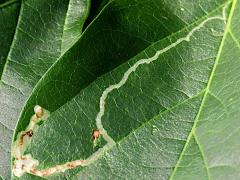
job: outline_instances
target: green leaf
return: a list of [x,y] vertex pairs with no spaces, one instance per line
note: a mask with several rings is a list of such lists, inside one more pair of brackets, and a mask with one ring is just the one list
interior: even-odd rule
[[0,0],[0,6],[4,6],[10,4],[12,4],[14,2],[19,2],[19,0]]
[[[13,42],[9,51],[9,48],[12,36],[15,30],[16,18],[18,11],[16,7],[10,10],[1,9],[1,18],[4,19],[1,23],[1,31],[13,28],[13,30],[9,31],[9,35],[5,32],[0,35],[4,36],[1,47],[5,46],[1,52],[1,61],[0,104],[1,109],[0,116],[1,137],[0,142],[1,147],[1,152],[4,151],[4,158],[1,158],[0,172],[3,177],[9,179],[10,174],[10,149],[11,137],[21,110],[24,105],[33,88],[42,76],[54,63],[62,53],[72,46],[72,44],[78,40],[81,34],[81,29],[89,11],[89,0],[84,0],[80,1],[76,0],[65,1],[47,0],[25,0],[21,2],[21,9],[18,23]],[[11,3],[10,1],[0,6],[4,6]],[[4,64],[4,70],[2,71]]]
[[80,38],[82,30],[84,23],[88,16],[88,13],[90,5],[90,0],[83,0],[79,1],[75,0],[71,0],[69,1],[68,10],[66,14],[64,30],[62,36],[62,47],[61,45],[62,54],[63,54]]
[[[183,23],[169,19],[165,23],[166,31],[159,31],[163,28],[150,21],[154,19],[160,7],[158,3],[152,4],[152,1],[143,0],[137,2],[118,0],[110,3],[86,31],[77,44],[52,67],[36,87],[23,112],[16,131],[16,135],[27,127],[33,112],[34,102],[41,105],[52,113],[38,128],[23,155],[31,155],[30,161],[34,159],[39,162],[36,171],[40,176],[53,169],[58,172],[44,178],[55,179],[59,178],[100,179],[238,179],[240,175],[239,164],[239,107],[240,103],[239,92],[240,41],[239,18],[240,2],[236,0],[230,1],[193,1],[189,3],[185,1],[170,2],[161,8],[170,9],[157,17],[165,17],[169,13],[171,18],[176,19],[171,13],[170,6],[175,8],[172,12],[179,12],[180,19]],[[117,57],[117,51],[112,52],[117,46],[109,50],[114,41],[109,41],[98,43],[99,37],[111,38],[118,34],[113,33],[118,23],[117,32],[128,32],[130,36],[140,37],[147,40],[148,44],[143,43],[137,48],[131,48],[122,42],[127,39],[122,35],[118,42],[123,49],[121,53],[127,53],[129,49],[135,51],[131,55]],[[98,52],[106,51],[110,60],[117,60],[114,64],[102,61],[105,57],[87,49],[89,45]],[[96,147],[92,136],[93,130],[99,130],[101,135],[100,147]],[[83,160],[82,165],[75,169],[66,170],[65,163],[73,163],[77,160]],[[107,27],[112,31],[108,33],[95,36],[98,32],[96,27]],[[121,12],[119,16],[114,16],[115,20],[123,20],[114,25],[114,20],[105,21],[106,17],[113,17],[114,12]],[[72,60],[77,57],[68,67],[64,66],[64,59]],[[87,45],[85,50],[86,54],[76,53],[83,45]],[[144,23],[136,24],[136,13]],[[49,87],[57,87],[51,92]],[[72,67],[82,67],[85,71],[81,69]],[[93,36],[94,43],[90,43]],[[99,79],[95,78],[103,74]],[[140,51],[147,46],[146,50]],[[65,170],[64,174],[59,172]],[[153,32],[151,27],[155,27]]]
[[[6,58],[9,51],[14,34],[18,18],[18,16],[20,8],[20,3],[15,1],[11,1],[0,5],[0,58],[0,76],[2,73],[3,69],[6,62]],[[11,148],[11,137],[13,132],[6,127],[2,124],[2,120],[0,120],[0,143],[1,141],[0,148],[0,180],[2,176],[3,177],[10,177],[10,169],[9,164],[10,166],[10,157],[9,153]],[[2,112],[2,106],[0,106]],[[8,171],[5,170],[8,169]],[[2,113],[1,111],[0,114]]]
[[[167,110],[132,133],[107,154],[96,163],[88,167],[81,173],[79,178],[87,176],[97,177],[106,175],[108,171],[113,177],[122,176],[127,172],[132,175],[147,178],[160,176],[172,179],[239,179],[239,157],[238,159],[239,147],[238,139],[239,135],[239,106],[240,100],[238,96],[240,92],[237,88],[240,84],[236,81],[238,78],[238,71],[240,63],[239,52],[239,30],[235,24],[238,24],[240,3],[234,0],[227,20],[227,24],[223,31],[225,31],[219,47],[211,67],[209,77],[201,95],[191,96],[186,102],[182,101],[181,104]],[[203,36],[196,34],[189,43],[193,42],[192,48],[201,43],[201,37],[208,37],[207,33]],[[217,47],[210,44],[214,42],[215,37],[202,39],[202,46]],[[201,77],[201,80],[206,80],[202,75],[204,67],[193,72],[200,72],[193,74],[196,80]],[[153,138],[149,133],[154,124],[158,129],[158,132]],[[187,48],[192,45],[188,43],[187,47],[177,47],[175,50],[185,49],[185,55],[181,54],[183,59],[188,60],[186,57]],[[187,73],[183,66],[176,61],[172,64],[177,64],[183,75]],[[198,57],[205,59],[204,55],[208,54],[207,48],[202,55]],[[175,79],[183,82],[185,77],[177,78]],[[174,80],[174,74],[172,71],[170,79]],[[188,66],[187,70],[193,71],[194,68]],[[210,22],[208,32],[212,31]],[[181,87],[181,83],[176,83],[178,86],[173,87]],[[186,86],[187,82],[184,82],[183,86]],[[169,68],[175,67],[170,64]],[[212,28],[217,28],[215,24]],[[139,169],[139,163],[142,170]],[[184,93],[190,92],[185,90]],[[166,57],[166,61],[170,60]],[[199,59],[196,57],[193,60]],[[205,63],[201,62],[202,66]],[[126,159],[129,160],[127,164]]]
[[87,27],[94,19],[101,11],[110,1],[111,0],[91,0],[91,7],[89,15],[84,25],[84,27]]
[[[33,109],[37,103],[52,112],[59,108],[92,82],[98,77],[127,61],[147,47],[157,41],[184,28],[198,19],[206,15],[205,13],[213,11],[220,4],[210,3],[207,7],[204,1],[199,2],[202,7],[205,7],[205,11],[199,9],[198,3],[191,5],[192,12],[182,11],[180,6],[173,6],[171,2],[165,3],[159,0],[153,5],[151,1],[142,0],[141,3],[133,2],[128,7],[129,1],[124,0],[118,1],[111,1],[102,11],[85,31],[79,41],[57,61],[51,69],[44,75],[36,86],[23,111],[20,120],[20,125],[16,128],[16,133],[26,128],[32,115]],[[143,7],[148,7],[148,11],[141,11]],[[152,13],[154,14],[153,19],[148,15]],[[140,17],[136,21],[136,16]],[[189,13],[193,15],[190,18]]]
[[[19,10],[19,2],[15,1],[11,1],[0,5],[0,29],[0,39],[1,37],[0,47],[1,51],[0,52],[0,75],[2,74],[3,68],[6,61],[6,58],[9,51],[14,34],[17,22]],[[5,19],[9,19],[8,20],[6,23]]]

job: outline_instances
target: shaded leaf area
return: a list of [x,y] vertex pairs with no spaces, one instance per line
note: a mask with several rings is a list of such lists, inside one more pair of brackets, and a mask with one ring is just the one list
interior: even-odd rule
[[86,87],[98,77],[119,65],[127,61],[148,46],[161,39],[180,30],[185,28],[190,24],[203,17],[221,5],[223,1],[210,1],[207,5],[206,1],[194,2],[189,5],[189,9],[183,10],[181,9],[189,4],[185,1],[176,1],[177,6],[173,6],[172,2],[146,0],[136,1],[118,0],[120,1],[112,1],[104,8],[100,14],[85,31],[79,41],[65,54],[58,61],[44,76],[37,85],[29,100],[25,107],[16,130],[16,134],[27,126],[29,120],[33,113],[33,107],[38,104],[52,112],[56,110]]
[[0,0],[0,4],[2,4],[8,1],[9,0]]
[[[0,6],[0,40],[1,38],[0,45],[0,50],[1,48],[0,55],[0,75],[2,74],[3,68],[6,61],[7,56],[12,42],[16,26],[18,18],[19,11],[20,7],[19,2],[15,2],[16,1]],[[8,21],[5,20],[8,19]]]
[[[5,134],[0,138],[0,144],[6,152],[4,153],[4,157],[1,163],[5,165],[0,167],[0,171],[4,172],[4,176],[9,177],[10,175],[10,147],[12,132],[15,127],[18,117],[27,97],[30,95],[31,91],[40,78],[57,59],[61,55],[62,47],[65,49],[70,45],[67,39],[63,34],[67,34],[71,41],[78,39],[81,32],[76,33],[74,29],[77,26],[81,25],[82,26],[88,12],[88,1],[80,1],[85,4],[86,11],[81,11],[84,18],[80,18],[78,9],[74,10],[70,7],[75,6],[74,0],[68,1],[45,0],[41,1],[29,0],[22,1],[22,2],[19,20],[13,42],[9,51],[10,40],[3,45],[1,43],[1,47],[4,46],[2,53],[4,53],[4,58],[1,57],[1,71],[3,67],[5,67],[1,77],[0,92],[0,104],[1,110],[0,112],[1,134]],[[15,11],[7,8],[1,9],[1,13],[5,13],[5,17],[0,17],[5,20],[0,22],[5,24],[0,28],[11,28],[10,23],[14,23],[14,17],[16,20],[16,14],[18,11],[15,6]],[[69,16],[75,16],[76,13],[78,16],[78,20],[73,21],[69,20]],[[3,41],[7,40],[8,33],[5,32],[0,34],[4,36]],[[79,20],[80,24],[74,24]],[[81,3],[77,4],[83,8]],[[68,8],[72,11],[68,13]],[[15,27],[12,31],[15,32]]]
[[89,15],[84,25],[84,29],[88,27],[88,26],[95,18],[101,11],[104,7],[105,6],[111,1],[109,0],[91,0],[91,7]]
[[5,5],[9,4],[17,2],[21,2],[18,0],[0,0],[0,7],[7,6]]
[[[18,16],[20,8],[20,3],[18,2],[11,2],[0,5],[0,58],[0,74],[1,76],[6,60],[13,38],[15,30],[17,24]],[[10,157],[9,153],[11,148],[11,137],[13,132],[7,127],[4,124],[0,123],[0,137],[1,141],[0,148],[0,177],[4,178],[8,177],[9,179],[10,175]],[[7,167],[8,171],[6,169]],[[7,164],[5,163],[8,162]]]
[[[139,178],[165,179],[172,178],[181,179],[181,171],[188,171],[187,166],[199,172],[197,178],[207,179],[209,175],[206,163],[207,156],[203,154],[203,142],[199,140],[201,136],[192,137],[199,129],[201,124],[208,121],[200,120],[205,108],[207,113],[212,113],[206,108],[209,91],[213,84],[220,62],[224,60],[230,60],[220,56],[227,42],[226,33],[223,35],[225,28],[225,22],[219,18],[210,20],[202,27],[195,31],[189,41],[184,41],[173,47],[164,53],[160,54],[156,61],[142,65],[133,73],[129,77],[124,85],[118,89],[111,92],[108,96],[105,103],[105,113],[102,119],[103,126],[111,137],[116,141],[116,145],[87,167],[79,168],[79,179],[114,179]],[[141,59],[152,57],[157,51],[167,47],[186,35],[208,18],[222,16],[223,3],[214,7],[212,12],[194,22],[178,32],[167,37],[153,44],[130,60],[95,81],[81,91],[78,95],[51,114],[49,118],[39,129],[33,137],[32,143],[27,152],[40,162],[39,169],[43,169],[77,159],[86,159],[95,151],[91,137],[92,130],[96,128],[95,118],[99,110],[99,100],[104,90],[111,85],[117,83],[122,79],[123,75],[133,64]],[[74,170],[58,176],[70,178],[77,174]],[[229,119],[224,119],[224,124],[230,125]],[[189,174],[190,179],[194,178],[195,174]],[[237,4],[233,3],[232,13]],[[202,132],[206,133],[207,128],[202,128]],[[219,171],[217,176],[221,176],[223,172]],[[237,107],[229,105],[231,110]],[[218,159],[218,165],[224,162]],[[232,17],[230,13],[228,25]],[[237,117],[232,119],[236,121]],[[239,145],[235,143],[235,147]]]

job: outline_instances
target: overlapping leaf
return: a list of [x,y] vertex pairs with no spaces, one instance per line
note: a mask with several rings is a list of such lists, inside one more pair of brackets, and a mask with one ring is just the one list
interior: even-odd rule
[[[18,16],[20,8],[20,3],[19,3],[15,1],[11,1],[0,5],[0,40],[1,38],[0,45],[0,75],[1,75],[5,64],[7,55],[9,51],[14,34],[18,18]],[[4,177],[8,176],[9,178],[9,171],[6,171],[5,168],[6,166],[10,171],[10,158],[9,154],[11,145],[11,139],[12,131],[11,131],[1,123],[0,124],[0,143],[1,141],[0,148],[0,177]],[[5,20],[8,19],[8,21]]]
[[[11,141],[12,132],[15,127],[18,117],[26,99],[27,99],[35,85],[41,77],[63,52],[67,50],[79,37],[81,33],[81,29],[88,13],[89,5],[89,1],[77,1],[73,0],[67,1],[45,0],[47,1],[23,0],[21,7],[21,11],[19,16],[19,20],[13,42],[8,54],[8,50],[4,53],[9,55],[3,57],[4,70],[1,74],[0,97],[0,105],[1,109],[0,113],[1,133],[5,135],[0,140],[1,145],[6,154],[1,159],[2,166],[0,167],[1,173],[4,178],[9,178],[11,174],[10,171],[10,149],[9,145]],[[1,16],[1,18],[5,20],[0,22],[6,24],[14,23],[15,16],[13,12],[11,17]],[[7,48],[11,41],[8,41],[4,47]],[[11,10],[6,10],[8,14],[10,16]],[[6,36],[6,31],[1,35]],[[77,17],[77,19],[72,18],[72,16]],[[3,66],[1,65],[1,71]]]

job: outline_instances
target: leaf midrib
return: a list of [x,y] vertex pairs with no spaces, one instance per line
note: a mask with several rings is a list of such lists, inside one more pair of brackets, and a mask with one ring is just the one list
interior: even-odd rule
[[[203,151],[199,145],[200,145],[197,137],[195,133],[197,124],[203,108],[204,108],[205,102],[208,95],[210,91],[210,87],[212,83],[215,72],[220,59],[221,55],[224,45],[227,35],[230,29],[231,22],[234,11],[236,6],[237,0],[233,0],[231,8],[225,29],[224,35],[221,42],[218,52],[217,58],[216,59],[211,73],[207,84],[205,93],[200,106],[199,109],[198,113],[194,121],[194,124],[190,132],[184,147],[181,154],[180,155],[172,174],[171,175],[169,179],[172,180],[179,166],[181,161],[190,141],[191,137],[195,134],[195,138],[198,143],[199,149],[201,149],[201,153],[203,157],[204,164],[205,164],[208,176],[208,179],[210,179],[210,174],[208,168],[208,164]],[[231,2],[230,0],[229,2]]]

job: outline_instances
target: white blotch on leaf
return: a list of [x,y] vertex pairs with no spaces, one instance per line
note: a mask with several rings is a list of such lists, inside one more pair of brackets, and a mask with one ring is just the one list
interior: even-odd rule
[[38,127],[38,123],[45,120],[49,117],[50,113],[48,111],[37,105],[37,106],[34,107],[34,111],[35,113],[31,118],[29,124],[25,130],[18,133],[16,141],[13,143],[12,154],[15,159],[14,161],[13,170],[13,174],[18,177],[22,176],[25,172],[29,172],[30,173],[38,164],[38,160],[33,159],[31,155],[30,154],[24,155],[26,149],[30,143],[33,135]]

